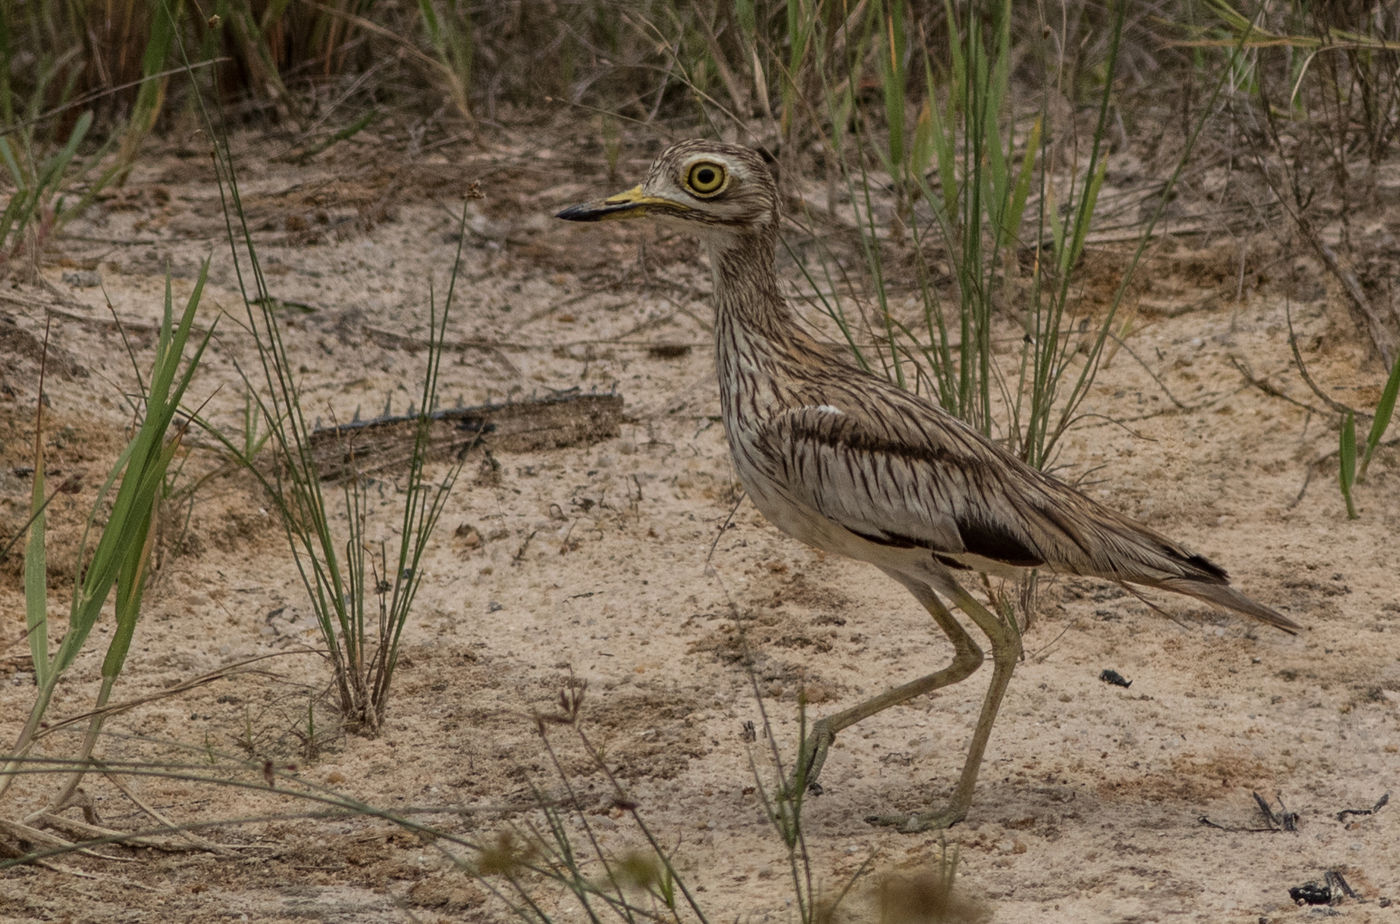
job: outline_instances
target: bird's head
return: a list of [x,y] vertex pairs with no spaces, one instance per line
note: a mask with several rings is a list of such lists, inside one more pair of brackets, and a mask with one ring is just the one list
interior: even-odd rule
[[747,147],[702,140],[681,141],[665,150],[653,163],[644,182],[628,190],[603,199],[570,207],[558,213],[557,218],[574,221],[597,221],[648,217],[658,219],[670,226],[706,237],[716,244],[753,236],[767,237],[777,231],[777,188],[763,157]]

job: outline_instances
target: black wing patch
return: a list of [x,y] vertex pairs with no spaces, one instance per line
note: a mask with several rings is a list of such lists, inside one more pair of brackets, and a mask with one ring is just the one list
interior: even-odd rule
[[967,553],[1016,567],[1038,567],[1044,564],[1044,559],[1028,546],[1017,536],[998,525],[975,519],[958,519],[956,523]]
[[1223,568],[1199,554],[1188,554],[1183,557],[1179,551],[1164,547],[1164,551],[1170,557],[1184,560],[1190,566],[1200,570],[1203,574],[1203,579],[1208,581],[1229,584],[1229,576]]
[[[970,554],[1016,567],[1040,567],[1046,562],[1013,534],[982,522],[969,520],[957,522],[964,548],[955,552]],[[848,530],[869,542],[900,549],[925,548],[933,552],[940,562],[967,571],[968,566],[948,557],[954,550],[936,548],[927,541],[883,531],[877,535],[854,530],[847,526]]]

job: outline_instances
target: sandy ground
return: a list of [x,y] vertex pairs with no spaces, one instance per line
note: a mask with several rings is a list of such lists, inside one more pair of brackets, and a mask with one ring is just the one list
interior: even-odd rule
[[[430,551],[382,737],[337,734],[320,640],[282,533],[249,477],[217,474],[168,512],[156,579],[117,696],[150,700],[109,719],[99,753],[110,761],[182,762],[252,787],[126,773],[86,780],[91,819],[123,831],[156,824],[121,789],[216,844],[171,851],[121,847],[0,871],[3,920],[504,921],[511,916],[435,842],[373,817],[306,817],[317,807],[258,785],[258,767],[392,811],[439,806],[419,821],[485,843],[507,824],[539,820],[538,799],[573,797],[610,853],[642,843],[637,829],[568,727],[548,727],[564,776],[555,769],[531,715],[554,712],[570,680],[586,682],[582,726],[713,921],[797,921],[786,850],[764,815],[756,780],[774,782],[757,689],[783,759],[796,748],[800,695],[819,716],[944,664],[950,650],[905,592],[868,567],[817,555],[774,530],[739,496],[720,425],[709,338],[708,273],[695,243],[634,228],[582,229],[551,220],[558,207],[630,184],[656,148],[637,147],[608,180],[600,151],[475,149],[395,160],[365,140],[301,168],[276,161],[276,144],[249,137],[238,157],[252,224],[273,295],[307,309],[287,312],[287,337],[311,412],[327,420],[405,410],[418,388],[430,286],[445,291],[460,194],[475,181],[486,198],[471,203],[443,395],[470,404],[568,389],[616,390],[626,401],[622,436],[589,446],[468,461]],[[1360,519],[1349,521],[1335,486],[1335,422],[1247,383],[1232,358],[1299,403],[1317,405],[1290,364],[1285,302],[1318,382],[1349,403],[1372,406],[1383,376],[1324,276],[1271,241],[1222,232],[1159,241],[1133,297],[1125,348],[1115,350],[1059,459],[1059,474],[1224,564],[1242,588],[1308,627],[1295,639],[1180,599],[1153,598],[1169,618],[1113,586],[1079,580],[1046,580],[967,820],[944,834],[902,835],[863,822],[872,811],[928,808],[950,793],[988,674],[853,727],[837,741],[804,819],[813,883],[827,897],[867,869],[844,906],[851,920],[875,920],[871,890],[892,875],[928,874],[946,845],[959,851],[958,889],[1000,921],[1295,921],[1325,912],[1294,907],[1288,889],[1339,871],[1358,895],[1329,911],[1351,921],[1388,920],[1400,895],[1400,808],[1344,817],[1394,789],[1400,758],[1400,587],[1393,544],[1400,519],[1400,450],[1383,451],[1359,492]],[[189,400],[234,431],[243,403],[234,361],[250,362],[244,315],[205,151],[170,149],[152,156],[122,192],[104,199],[43,264],[44,282],[0,289],[0,536],[19,530],[28,498],[37,359],[47,309],[54,313],[44,432],[51,481],[72,480],[51,511],[54,574],[71,575],[84,511],[124,441],[134,380],[107,299],[147,364],[167,266],[182,300],[203,257],[213,255],[201,324],[226,313]],[[0,566],[0,740],[13,741],[32,700],[17,553]],[[110,625],[102,627],[60,691],[50,718],[80,715],[91,703]],[[1128,247],[1091,247],[1083,313],[1093,317],[1127,259]],[[19,819],[57,789],[51,774],[25,780],[0,803],[0,816]],[[393,533],[396,478],[377,477],[375,536]],[[1297,832],[1266,832],[1253,791],[1299,815]],[[538,885],[542,907],[560,921],[585,920],[574,900]],[[44,756],[73,755],[81,735],[74,725],[41,741]],[[179,693],[167,688],[258,655],[266,658]],[[65,614],[72,583],[55,576],[50,610]],[[184,479],[218,468],[212,453],[194,452]],[[1128,689],[1100,681],[1105,668],[1132,680]]]

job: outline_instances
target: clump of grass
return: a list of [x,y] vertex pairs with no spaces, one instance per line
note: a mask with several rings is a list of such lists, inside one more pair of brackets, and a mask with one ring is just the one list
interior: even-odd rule
[[46,154],[44,143],[31,132],[20,130],[10,137],[0,133],[0,160],[11,196],[0,215],[0,279],[22,268],[36,269],[43,249],[58,233],[62,226],[82,212],[113,177],[115,171],[108,167],[81,194],[74,194],[97,169],[101,156],[84,154],[84,147],[92,122],[92,112],[84,112],[75,122],[69,135],[56,150]]
[[[37,690],[31,712],[0,772],[0,798],[8,791],[15,778],[14,773],[39,736],[54,693],[84,647],[111,597],[115,596],[115,629],[101,666],[101,683],[83,742],[63,786],[46,806],[25,820],[32,825],[67,807],[90,763],[117,682],[142,613],[142,600],[149,578],[153,530],[168,470],[178,451],[184,426],[174,420],[213,331],[207,333],[188,356],[186,352],[208,268],[205,262],[181,316],[174,316],[171,283],[167,276],[164,311],[149,379],[135,369],[143,398],[140,426],[100,489],[85,530],[78,558],[87,565],[76,575],[67,626],[55,651],[50,655],[46,564],[45,467],[42,446],[42,412],[36,415],[32,509],[26,554],[24,583],[29,646]],[[98,534],[89,562],[86,555],[89,535]],[[112,506],[102,526],[97,521],[109,498]],[[42,383],[38,405],[43,406]]]
[[166,8],[131,2],[122,7],[35,4],[5,11],[0,34],[0,190],[11,194],[0,218],[0,278],[23,266],[36,268],[43,249],[108,186],[123,183],[142,142],[160,114],[168,74],[163,70],[174,35],[174,22]]
[[[226,142],[215,149],[232,257],[236,266],[261,373],[257,379],[243,372],[248,398],[241,436],[236,440],[206,424],[208,431],[260,481],[277,513],[328,652],[342,721],[349,731],[377,735],[384,722],[401,639],[422,580],[422,559],[464,461],[459,457],[434,485],[425,477],[433,415],[436,408],[443,340],[453,300],[464,233],[460,233],[444,302],[440,310],[430,284],[426,361],[416,412],[413,445],[403,483],[403,500],[397,534],[393,540],[377,540],[369,534],[369,498],[365,480],[357,469],[342,483],[338,512],[326,498],[292,359],[282,338],[282,321],[265,279],[241,201],[235,165]],[[275,459],[270,472],[250,455],[253,447],[265,442]],[[223,137],[206,111],[206,125],[212,137]]]
[[[1088,160],[1062,191],[1046,164],[1045,105],[1022,134],[1013,110],[1010,64],[1013,54],[1010,5],[1002,1],[963,15],[950,4],[946,9],[946,48],[935,51],[923,31],[926,26],[897,2],[880,6],[879,27],[868,32],[874,53],[851,56],[851,67],[872,58],[881,91],[880,120],[859,109],[850,118],[857,144],[852,147],[846,138],[850,101],[835,91],[828,98],[832,152],[851,151],[851,158],[837,158],[856,217],[861,249],[873,288],[874,313],[863,322],[879,332],[880,351],[868,352],[855,334],[861,323],[842,297],[833,255],[824,252],[817,269],[807,271],[826,312],[836,321],[862,366],[882,369],[900,385],[929,392],[949,411],[1002,440],[1031,464],[1044,465],[1093,377],[1075,384],[1078,341],[1062,336],[1071,300],[1071,278],[1082,252],[1106,166],[1102,140],[1108,117],[1111,80],[1106,78]],[[1018,379],[1004,379],[995,348],[998,305],[1026,303]],[[909,240],[921,317],[915,322],[896,311],[886,265],[892,249]],[[950,302],[926,253],[935,248],[948,253],[952,290]],[[886,182],[891,186],[895,209],[887,224],[871,191]],[[1108,326],[1090,347],[1086,367],[1093,368]],[[856,80],[837,74],[827,85],[834,90]],[[1110,43],[1106,68],[1111,79],[1116,42]],[[1027,218],[1037,222],[1027,243]],[[1028,281],[1020,267],[1027,263],[1033,268]]]
[[[573,898],[590,921],[680,920],[681,913],[693,914],[698,921],[707,920],[701,905],[675,866],[674,858],[645,820],[637,802],[631,799],[589,734],[583,719],[587,684],[572,677],[560,691],[555,710],[534,714],[535,732],[563,794],[559,798],[535,791],[536,815],[505,826],[473,852],[476,856],[463,867],[496,895],[522,920],[544,924],[553,920],[543,909],[540,883],[562,890]],[[607,785],[611,806],[627,816],[646,846],[614,853],[605,846],[573,774],[566,769],[552,738],[552,730],[567,727],[591,766]]]
[[[535,799],[542,823],[523,821],[502,829],[481,845],[468,869],[484,883],[501,882],[496,892],[523,921],[544,922],[555,920],[543,911],[538,885],[546,882],[571,894],[590,921],[684,920],[683,915],[709,920],[698,890],[680,873],[678,857],[664,846],[591,739],[585,721],[586,684],[571,678],[560,694],[557,709],[536,715],[536,730],[562,794],[553,797],[537,791]],[[866,888],[872,869],[869,860],[833,888],[821,884],[806,842],[802,818],[803,780],[791,786],[754,677],[755,693],[763,727],[748,738],[768,741],[769,753],[763,760],[750,753],[750,761],[759,801],[786,851],[790,873],[787,890],[795,920],[804,924],[836,924],[850,920],[877,920],[885,924],[911,924],[961,921],[973,924],[990,919],[986,906],[955,889],[959,852],[944,847],[928,868],[881,876]],[[614,854],[604,843],[591,819],[580,786],[566,768],[551,737],[553,728],[567,728],[607,787],[610,804],[627,816],[646,844]],[[874,916],[858,912],[856,899],[874,911]],[[777,785],[768,785],[769,775],[776,775]]]
[[[1099,55],[1090,63],[1055,52],[1077,37],[1059,34],[1060,22],[1016,30],[1012,4],[1001,0],[964,9],[947,3],[939,27],[897,1],[878,5],[877,26],[861,33],[870,44],[843,59],[849,70],[827,75],[828,150],[843,182],[871,291],[868,312],[860,295],[849,297],[840,255],[818,239],[814,258],[800,261],[815,299],[838,326],[859,363],[932,398],[1036,467],[1051,466],[1063,436],[1076,423],[1119,324],[1117,311],[1229,74],[1220,74],[1150,212],[1109,302],[1076,325],[1078,281],[1109,163],[1108,132],[1116,117],[1115,77],[1129,10],[1119,4],[1098,21],[1080,20],[1084,43]],[[1032,106],[1016,103],[1022,93],[1010,66],[1014,60],[1044,63],[1043,91]],[[1057,119],[1052,92],[1073,92],[1095,116],[1087,137],[1073,120]],[[854,106],[841,89],[869,76],[880,90],[878,106]],[[892,259],[913,267],[912,310],[901,308]],[[878,192],[888,189],[889,209]],[[946,48],[929,39],[945,36]]]
[[[249,327],[253,331],[263,376],[261,383],[245,375],[248,392],[259,411],[260,427],[245,426],[243,439],[237,442],[213,430],[228,451],[259,479],[278,514],[329,655],[341,718],[349,731],[377,735],[385,718],[403,630],[407,625],[422,578],[423,556],[463,464],[459,457],[434,484],[426,478],[430,436],[437,401],[442,345],[455,288],[456,264],[442,309],[430,294],[427,359],[415,419],[414,440],[403,482],[403,500],[396,538],[378,541],[369,534],[368,484],[357,470],[341,483],[339,511],[326,500],[319,465],[311,446],[311,429],[301,405],[300,392],[291,371],[294,365],[283,342],[274,300],[267,296],[251,238],[244,224],[246,252],[260,296],[247,298]],[[261,462],[249,455],[248,433],[260,428],[275,460],[270,476]],[[244,216],[234,196],[232,207],[241,225]]]
[[1339,430],[1338,475],[1339,484],[1349,519],[1359,518],[1353,495],[1357,483],[1364,479],[1373,456],[1382,443],[1394,415],[1400,387],[1400,357],[1396,358],[1382,391],[1376,407],[1371,415],[1372,422],[1359,452],[1359,466],[1356,427],[1357,411],[1349,408],[1344,412]]
[[439,70],[454,105],[462,116],[470,118],[472,107],[469,97],[469,90],[472,84],[473,44],[471,11],[457,0],[419,0],[419,8],[425,33],[441,66]]

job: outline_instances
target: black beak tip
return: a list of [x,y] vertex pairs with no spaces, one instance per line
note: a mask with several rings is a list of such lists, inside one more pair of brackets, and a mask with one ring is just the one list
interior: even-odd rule
[[598,221],[599,213],[588,205],[581,204],[568,207],[557,213],[556,218],[569,221]]

